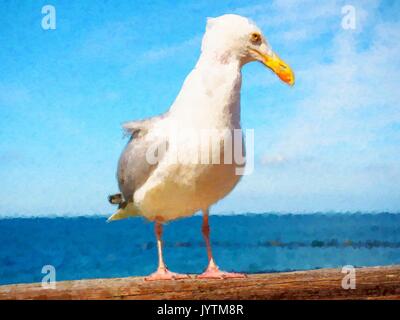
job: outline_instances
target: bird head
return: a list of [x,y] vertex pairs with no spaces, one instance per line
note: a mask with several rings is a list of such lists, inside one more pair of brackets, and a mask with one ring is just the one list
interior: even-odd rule
[[227,63],[233,59],[238,61],[242,65],[254,61],[258,61],[262,63],[270,69],[284,82],[292,86],[295,80],[294,74],[289,65],[285,62],[273,51],[266,38],[258,27],[250,20],[241,16],[232,14],[228,14],[215,18],[208,18],[206,30],[202,43],[202,54],[214,56],[222,63]]

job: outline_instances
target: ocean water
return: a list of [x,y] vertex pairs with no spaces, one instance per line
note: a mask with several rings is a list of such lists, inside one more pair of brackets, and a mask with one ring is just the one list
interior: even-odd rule
[[[211,234],[214,253],[218,265],[223,269],[250,273],[313,269],[329,267],[341,267],[345,265],[366,266],[400,264],[400,214],[359,214],[322,214],[282,215],[272,214],[254,215],[210,216]],[[40,282],[43,276],[41,272],[44,265],[52,265],[56,268],[56,280],[120,277],[150,274],[157,267],[157,254],[152,224],[140,218],[106,223],[106,217],[79,217],[77,218],[21,218],[0,220],[0,284]],[[165,259],[170,269],[177,272],[196,273],[202,272],[208,262],[201,232],[202,219],[199,215],[167,224],[164,229]]]

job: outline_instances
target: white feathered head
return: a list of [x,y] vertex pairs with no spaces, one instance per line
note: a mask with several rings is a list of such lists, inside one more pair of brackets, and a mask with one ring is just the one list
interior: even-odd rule
[[252,61],[260,61],[278,75],[281,80],[290,85],[294,85],[294,75],[290,67],[274,53],[266,38],[254,22],[247,18],[237,15],[231,14],[227,14],[216,18],[208,18],[207,22],[206,31],[203,37],[202,44],[202,55],[214,57],[222,63],[226,63],[234,59],[238,61],[243,65]]

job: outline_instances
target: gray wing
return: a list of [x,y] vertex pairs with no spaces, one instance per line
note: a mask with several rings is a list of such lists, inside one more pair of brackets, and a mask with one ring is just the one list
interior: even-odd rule
[[[158,142],[149,140],[147,134],[152,128],[156,122],[161,121],[166,115],[164,115],[140,121],[125,123],[123,127],[127,133],[131,134],[131,137],[120,157],[118,165],[117,174],[118,183],[124,199],[126,203],[132,201],[133,199],[134,192],[144,184],[158,164],[150,164],[146,158],[146,153],[151,145]],[[165,141],[159,141],[159,143],[167,143]]]

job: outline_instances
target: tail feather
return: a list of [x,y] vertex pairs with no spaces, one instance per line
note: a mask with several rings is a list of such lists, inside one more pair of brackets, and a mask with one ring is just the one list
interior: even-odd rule
[[119,207],[116,213],[115,213],[108,218],[107,222],[109,222],[117,220],[126,219],[124,218],[139,216],[140,214],[139,210],[136,205],[132,202],[127,203],[126,201],[119,203]]

